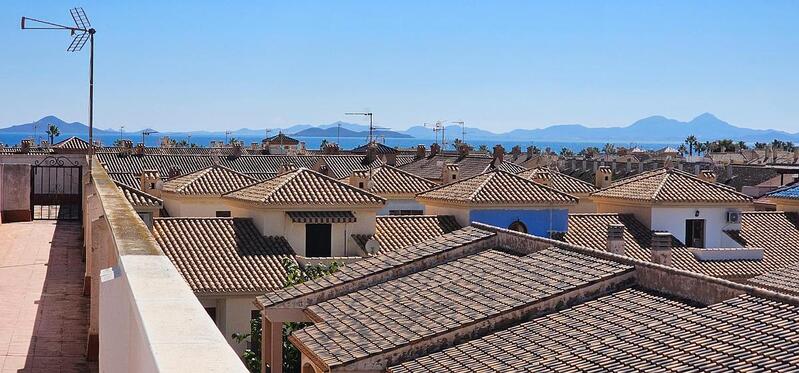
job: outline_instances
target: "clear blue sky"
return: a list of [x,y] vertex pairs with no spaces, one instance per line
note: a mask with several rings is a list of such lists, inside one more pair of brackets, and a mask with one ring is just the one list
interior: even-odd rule
[[370,109],[376,113],[376,123],[400,129],[435,119],[464,119],[468,125],[496,131],[518,128],[535,128],[558,123],[581,123],[591,126],[624,125],[646,116],[659,114],[686,121],[706,111],[739,126],[799,131],[799,1],[546,1],[314,1],[87,1],[5,0],[0,15],[0,57],[0,126],[28,122],[52,113],[68,121],[86,121],[88,53],[68,54],[65,49],[71,39],[66,33],[18,30],[20,15],[70,23],[69,7],[83,6],[98,31],[96,57],[96,125],[100,127],[155,128],[162,130],[186,130],[277,127],[301,123],[317,124],[346,119],[344,111]]

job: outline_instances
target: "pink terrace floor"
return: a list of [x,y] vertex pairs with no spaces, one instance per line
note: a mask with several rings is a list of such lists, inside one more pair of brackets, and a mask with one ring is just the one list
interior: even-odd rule
[[86,362],[85,355],[89,309],[88,298],[83,296],[83,263],[81,257],[81,226],[76,222],[35,221],[24,223],[0,224],[0,364],[0,372],[97,372],[97,364]]

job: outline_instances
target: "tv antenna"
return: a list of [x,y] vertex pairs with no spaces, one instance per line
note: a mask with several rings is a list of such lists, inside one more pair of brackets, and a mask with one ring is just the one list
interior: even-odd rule
[[226,130],[225,133],[225,144],[228,144],[229,140],[228,140],[229,138],[229,134],[230,136],[231,132],[230,130]]
[[463,121],[452,121],[452,123],[461,125],[462,129],[462,135],[461,142],[465,144],[465,136],[466,132],[465,127],[465,122]]
[[150,136],[148,135],[159,133],[159,132],[155,130],[150,130],[152,131],[142,131],[142,143],[146,148],[145,136]]
[[373,119],[373,113],[371,112],[347,112],[349,113],[345,113],[345,115],[355,115],[368,116],[369,118],[369,135],[368,142],[370,145],[373,141],[373,134],[374,130]]
[[120,139],[121,141],[124,137],[124,130],[125,126],[123,125],[121,125],[120,130]]
[[29,29],[36,30],[68,30],[73,38],[67,49],[68,52],[80,52],[88,40],[90,46],[89,75],[89,145],[88,151],[89,155],[88,164],[91,178],[92,160],[94,153],[93,128],[93,76],[94,54],[94,37],[96,30],[92,27],[83,9],[79,7],[70,9],[70,13],[76,26],[69,26],[22,16],[20,25],[23,30]]

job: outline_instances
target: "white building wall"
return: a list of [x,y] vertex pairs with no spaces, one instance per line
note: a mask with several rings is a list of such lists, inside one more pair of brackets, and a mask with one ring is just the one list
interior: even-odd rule
[[203,307],[216,307],[216,324],[222,334],[239,357],[247,347],[247,342],[238,343],[232,336],[235,333],[239,333],[246,334],[250,332],[250,325],[251,311],[257,310],[253,302],[256,296],[238,296],[216,297],[209,297],[197,296]]
[[[652,207],[651,229],[658,231],[668,231],[680,241],[684,241],[685,237],[685,221],[689,219],[705,219],[705,246],[710,248],[717,247],[739,247],[722,231],[740,229],[740,225],[726,224],[726,213],[731,209],[724,207],[699,207]],[[696,211],[700,212],[697,217]]]
[[[163,193],[162,198],[166,209],[169,213],[171,217],[216,217],[216,211],[223,211],[227,210],[232,212],[231,208],[225,200],[220,197],[213,196],[205,197],[178,197],[171,193]],[[231,217],[239,217],[232,213]]]
[[[230,209],[235,217],[251,217],[263,235],[268,236],[276,235],[285,237],[297,255],[305,256],[305,223],[293,223],[284,210],[261,209],[256,207],[248,208],[240,206],[231,205]],[[357,245],[351,236],[355,234],[369,235],[375,233],[375,218],[378,210],[370,209],[352,210],[356,218],[356,223],[348,223],[332,224],[331,231],[331,256],[356,256],[360,254]]]

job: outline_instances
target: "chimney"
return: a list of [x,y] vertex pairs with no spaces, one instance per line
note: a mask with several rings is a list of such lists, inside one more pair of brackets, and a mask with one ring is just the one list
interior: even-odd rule
[[613,178],[613,173],[610,167],[606,166],[600,166],[595,173],[595,186],[600,189],[611,185]]
[[320,164],[318,168],[318,172],[326,176],[332,176],[330,173],[330,168],[325,164]]
[[430,155],[431,157],[437,155],[440,151],[441,149],[439,144],[435,143],[434,142],[431,146],[430,151]]
[[631,158],[627,158],[626,165],[626,174],[630,174],[632,170],[632,160]]
[[514,160],[518,158],[521,154],[521,147],[518,145],[516,145],[512,147],[511,153],[513,156],[513,158]]
[[158,170],[152,169],[144,169],[140,175],[140,189],[144,192],[159,198],[161,197],[161,192],[160,187],[161,179]]
[[503,146],[499,144],[498,144],[493,147],[493,151],[494,165],[497,166],[505,161],[504,160],[505,150]]
[[587,170],[587,162],[586,158],[583,158],[581,164],[581,170],[583,170],[583,171]]
[[259,144],[256,142],[251,142],[250,149],[252,151],[257,151],[259,148]]
[[698,173],[697,177],[702,180],[707,182],[714,183],[716,182],[717,178],[715,172],[712,170],[702,170]]
[[449,184],[454,182],[459,179],[459,165],[452,163],[447,163],[442,168],[442,184]]
[[270,142],[267,140],[263,140],[261,144],[261,153],[262,155],[266,155],[270,154]]
[[420,145],[417,145],[415,157],[416,160],[420,159],[425,158],[426,154],[426,150],[424,145],[422,144],[418,144]]
[[241,142],[234,142],[232,145],[230,156],[232,158],[237,158],[241,156],[242,154],[242,146]]
[[653,232],[651,242],[651,262],[667,266],[672,266],[672,237],[670,233],[666,232]]
[[534,148],[533,146],[529,146],[526,148],[527,158],[528,160],[534,156]]
[[378,149],[376,143],[372,142],[368,144],[366,151],[366,157],[365,155],[366,164],[371,164],[376,160],[377,156],[377,151]]
[[179,167],[172,165],[174,166],[170,166],[168,170],[168,178],[171,179],[180,176],[182,173],[181,169]]
[[278,175],[282,175],[293,171],[297,169],[297,168],[293,163],[289,162],[287,163],[283,163],[279,169],[278,171]]
[[531,180],[537,183],[542,185],[551,186],[551,173],[546,169],[536,169],[531,176]]
[[136,147],[135,152],[136,155],[143,156],[145,153],[145,147],[143,143],[137,143]]
[[340,149],[338,144],[334,143],[327,143],[323,146],[322,150],[322,154],[327,155],[337,155],[340,153]]
[[619,255],[625,255],[625,245],[624,238],[625,226],[622,224],[614,223],[608,225],[607,238],[607,251]]
[[638,172],[641,173],[644,171],[644,165],[643,161],[639,161],[638,164]]
[[576,169],[576,160],[575,158],[571,158],[570,161],[570,170],[573,171]]
[[29,153],[32,145],[32,140],[28,139],[24,139],[21,141],[21,145],[20,152],[25,154]]
[[349,184],[355,187],[365,190],[367,189],[370,181],[369,174],[369,170],[357,169],[351,173],[349,180]]

